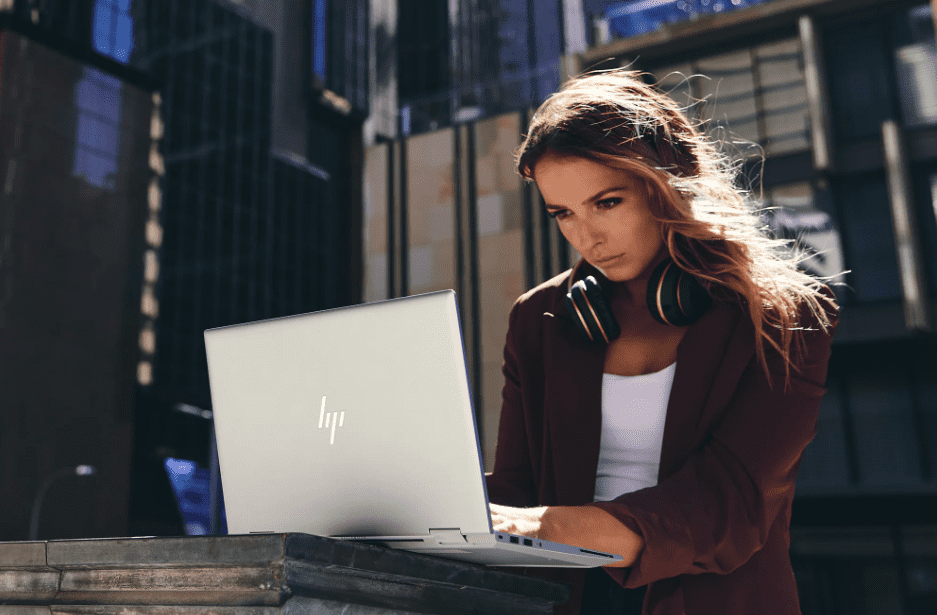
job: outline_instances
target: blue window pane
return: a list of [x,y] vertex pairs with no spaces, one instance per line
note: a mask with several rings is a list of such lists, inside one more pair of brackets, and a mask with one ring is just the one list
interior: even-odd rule
[[121,85],[118,80],[95,69],[85,68],[84,77],[75,87],[75,102],[78,113],[73,173],[77,177],[81,177],[90,184],[107,189],[113,189],[117,170],[120,144],[121,92]]
[[111,55],[112,47],[112,30],[113,32],[112,20],[114,15],[113,10],[109,3],[99,0],[96,4],[94,13],[93,32],[94,46],[95,50],[105,55]]
[[113,57],[119,61],[125,63],[129,62],[130,56],[133,46],[133,20],[129,15],[123,14],[117,18],[117,27],[115,41],[115,46],[113,52]]
[[168,476],[181,513],[183,517],[188,535],[203,535],[209,533],[210,525],[210,515],[209,492],[210,474],[208,470],[198,467],[195,462],[167,457],[164,461],[164,466]]
[[894,115],[892,104],[894,94],[891,88],[893,82],[887,62],[887,43],[881,23],[869,21],[856,24],[849,24],[824,31],[823,37],[832,106],[837,111],[833,117],[835,133],[839,140],[846,141],[858,138],[880,138],[881,123]]
[[827,382],[828,392],[822,399],[818,417],[816,438],[805,448],[797,482],[797,492],[798,496],[824,494],[849,488],[850,484],[849,470],[847,462],[848,458],[842,411],[842,394],[834,378]]
[[858,178],[840,183],[838,193],[845,231],[842,237],[846,241],[847,268],[852,270],[852,283],[857,301],[897,300],[902,296],[895,243],[890,211],[890,202],[884,178]]
[[918,484],[922,481],[918,442],[913,414],[912,393],[904,366],[892,364],[878,371],[849,374],[849,396],[852,409],[861,484],[872,489]]
[[95,50],[114,59],[123,63],[129,62],[130,55],[133,48],[133,21],[129,13],[131,0],[120,0],[116,3],[112,0],[97,0],[95,5],[93,27],[93,45]]
[[315,73],[320,79],[325,80],[326,76],[326,4],[325,0],[314,0],[313,25],[313,43],[314,47],[313,52],[313,69]]
[[116,155],[118,151],[118,144],[119,136],[116,127],[88,115],[81,115],[78,119],[78,143],[105,155]]
[[116,159],[102,156],[85,148],[77,148],[75,155],[74,176],[83,178],[90,184],[103,188],[114,188],[114,179],[117,169]]

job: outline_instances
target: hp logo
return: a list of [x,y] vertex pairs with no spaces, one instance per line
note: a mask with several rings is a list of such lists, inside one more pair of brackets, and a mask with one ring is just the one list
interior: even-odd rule
[[318,429],[323,429],[323,420],[324,422],[324,426],[327,430],[331,426],[331,431],[330,444],[334,444],[335,431],[337,425],[339,427],[343,426],[344,416],[344,411],[325,413],[326,400],[326,396],[322,397]]

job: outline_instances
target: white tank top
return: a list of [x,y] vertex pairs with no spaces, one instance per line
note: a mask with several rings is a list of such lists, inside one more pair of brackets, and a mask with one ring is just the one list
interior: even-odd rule
[[656,373],[634,376],[621,376],[603,373],[602,394],[602,421],[600,450],[595,489],[594,501],[609,501],[620,495],[657,484],[666,412],[676,367],[676,363]]

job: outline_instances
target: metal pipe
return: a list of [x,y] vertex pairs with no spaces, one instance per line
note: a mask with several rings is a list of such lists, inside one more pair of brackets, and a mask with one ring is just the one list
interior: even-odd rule
[[887,120],[882,125],[882,134],[885,157],[888,187],[904,304],[906,327],[912,330],[930,331],[930,317],[927,303],[925,278],[920,244],[917,237],[909,170],[902,130],[895,120]]
[[808,15],[803,15],[798,19],[798,24],[804,63],[804,77],[811,128],[811,143],[815,169],[823,171],[829,170],[832,166],[831,144],[832,140],[832,132],[830,124],[829,99],[822,61],[822,55],[819,39],[813,19]]

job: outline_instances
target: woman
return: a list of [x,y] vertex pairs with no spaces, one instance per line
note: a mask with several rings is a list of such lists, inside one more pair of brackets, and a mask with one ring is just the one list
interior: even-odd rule
[[[609,71],[576,78],[539,107],[517,156],[520,175],[535,182],[561,232],[583,258],[575,267],[522,295],[512,308],[504,355],[503,405],[494,471],[486,479],[495,529],[622,555],[623,562],[594,570],[542,569],[530,573],[570,583],[573,597],[561,613],[734,614],[800,613],[797,592],[788,551],[791,504],[802,451],[815,434],[837,308],[826,286],[797,269],[797,257],[781,243],[763,235],[760,219],[734,184],[732,168],[689,122],[674,102],[645,84],[635,72]],[[695,278],[708,300],[682,324],[652,314],[646,293],[657,265]],[[593,342],[575,324],[591,309],[567,310],[566,294],[590,275],[596,280],[621,331],[617,338]]]

